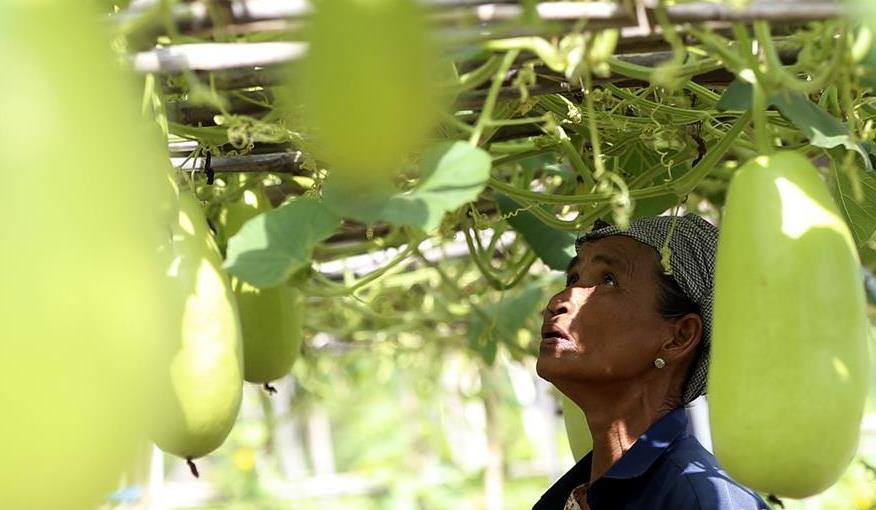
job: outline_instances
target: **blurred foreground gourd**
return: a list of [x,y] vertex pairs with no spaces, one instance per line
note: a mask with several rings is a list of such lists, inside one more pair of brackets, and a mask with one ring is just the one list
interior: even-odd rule
[[182,320],[177,323],[179,330],[172,336],[174,356],[159,382],[162,396],[160,407],[154,413],[152,436],[156,444],[163,450],[189,460],[204,456],[219,447],[230,433],[238,413],[242,396],[242,352],[240,327],[237,308],[228,276],[221,267],[222,260],[199,203],[190,191],[181,191],[179,199],[179,219],[173,226],[172,259],[167,273],[183,297]]
[[710,416],[715,454],[722,466],[738,481],[760,491],[797,499],[819,493],[835,482],[852,459],[856,449],[867,388],[868,368],[865,304],[857,253],[852,237],[818,172],[804,156],[791,151],[752,160],[737,171],[729,187],[717,256],[712,353],[709,386]]
[[143,122],[136,87],[117,64],[93,4],[46,0],[0,2],[0,62],[0,111],[4,117],[0,131],[0,214],[7,222],[0,250],[0,320],[5,328],[0,344],[0,506],[5,510],[93,510],[116,485],[123,470],[128,467],[147,444],[146,417],[154,411],[153,379],[163,360],[162,341],[172,335],[180,303],[164,275],[165,265],[158,253],[158,246],[167,235],[161,214],[169,209],[162,183],[167,163],[166,149]]
[[[244,363],[244,379],[249,382],[265,384],[288,374],[300,351],[303,339],[302,323],[303,319],[302,303],[297,290],[286,285],[263,289],[259,289],[232,277],[232,283],[239,307],[243,341]],[[240,200],[227,205],[220,214],[221,223],[226,237],[232,237],[249,220],[259,214],[271,210],[271,205],[262,185],[244,191]]]
[[593,445],[591,433],[584,412],[570,399],[564,395],[561,395],[561,402],[565,427],[568,440],[574,459],[578,461],[591,451]]
[[331,172],[340,177],[351,190],[385,187],[389,184],[409,151],[420,149],[438,119],[439,106],[435,83],[437,55],[431,46],[424,16],[415,0],[327,0],[314,3],[314,11],[307,34],[309,46],[306,58],[292,69],[294,88],[304,108],[304,124],[314,129],[316,156],[330,164]]

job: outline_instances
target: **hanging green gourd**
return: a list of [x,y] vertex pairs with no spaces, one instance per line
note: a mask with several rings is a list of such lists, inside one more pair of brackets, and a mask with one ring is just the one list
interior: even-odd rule
[[729,474],[742,483],[760,491],[795,498],[814,495],[834,483],[852,459],[857,445],[868,380],[865,303],[855,243],[816,168],[801,153],[783,152],[755,158],[740,168],[732,179],[726,203],[717,258],[711,367],[708,390],[715,455]]
[[[240,314],[244,355],[244,379],[249,382],[265,384],[268,391],[273,389],[266,384],[288,374],[300,351],[303,339],[303,304],[299,291],[285,284],[271,288],[260,289],[232,277],[232,286],[237,299]],[[220,222],[226,238],[235,235],[246,222],[259,214],[272,210],[263,186],[259,184],[243,192],[240,200],[228,204],[220,213]]]
[[222,268],[222,260],[199,203],[191,191],[183,190],[179,198],[179,219],[172,225],[173,239],[171,247],[172,260],[167,272],[183,297],[182,320],[177,323],[178,331],[169,338],[174,354],[158,383],[162,396],[158,410],[153,414],[151,435],[155,443],[163,450],[186,459],[194,475],[199,475],[192,460],[208,454],[220,446],[229,434],[236,420],[242,397],[242,376],[243,364],[238,311],[229,278]]

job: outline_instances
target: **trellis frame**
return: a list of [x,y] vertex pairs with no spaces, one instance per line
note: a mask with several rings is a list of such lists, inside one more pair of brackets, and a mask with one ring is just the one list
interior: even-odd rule
[[[229,113],[259,116],[269,111],[248,100],[247,94],[262,96],[267,92],[253,89],[272,86],[284,79],[284,66],[306,55],[306,43],[294,40],[309,15],[310,7],[307,1],[228,0],[210,3],[220,12],[210,13],[202,2],[177,4],[172,16],[181,33],[196,35],[218,30],[227,35],[265,31],[288,35],[290,40],[282,42],[238,43],[203,43],[169,46],[136,52],[131,55],[131,63],[138,72],[167,76],[190,73],[209,80],[218,91],[237,91],[231,99]],[[431,0],[425,2],[440,38],[460,40],[469,45],[476,45],[487,39],[512,36],[558,37],[586,18],[585,29],[619,28],[622,36],[615,55],[622,60],[649,68],[673,56],[655,19],[658,0],[623,0],[619,2],[542,2],[534,5],[539,21],[512,23],[526,18],[527,12],[522,3],[470,0]],[[665,6],[665,16],[685,38],[684,23],[702,23],[717,31],[729,31],[730,23],[768,20],[774,28],[792,28],[806,22],[832,19],[849,15],[846,4],[831,0],[756,0],[741,10],[706,2]],[[261,146],[247,156],[212,157],[212,172],[244,172],[301,173],[302,154],[293,147]],[[210,124],[218,111],[182,100],[165,105],[171,120],[186,125]],[[566,81],[562,75],[542,67],[537,70],[545,79],[528,90],[531,95],[580,93],[580,88]],[[111,21],[118,24],[135,22],[158,4],[147,2],[133,2],[130,9],[119,14]],[[721,69],[692,77],[695,82],[721,86],[728,84],[735,76],[728,71]],[[457,104],[476,111],[487,94],[485,87],[461,94]],[[593,84],[615,83],[623,87],[644,85],[643,81],[616,74],[607,78],[595,78]],[[520,68],[518,62],[508,73],[509,81],[499,90],[499,97],[514,97],[519,90],[510,84],[510,78]],[[191,158],[180,168],[195,173],[205,169],[205,158]],[[536,130],[510,129],[499,133],[497,139],[538,134]],[[784,50],[779,53],[786,64],[796,61],[795,51]],[[354,231],[364,236],[366,228],[354,227]],[[165,92],[181,91],[170,85]],[[301,191],[285,189],[295,195]]]

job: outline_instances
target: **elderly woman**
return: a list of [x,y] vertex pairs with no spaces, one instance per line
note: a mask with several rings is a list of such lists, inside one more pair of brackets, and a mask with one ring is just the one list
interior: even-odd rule
[[717,228],[694,214],[681,217],[654,217],[635,220],[625,232],[600,221],[577,241],[577,254],[568,266],[566,288],[551,298],[545,310],[537,372],[578,405],[585,413],[593,441],[593,450],[565,474],[538,501],[532,510],[620,510],[624,509],[671,510],[760,510],[770,508],[756,493],[731,479],[720,467],[713,455],[686,431],[689,423],[683,406],[706,392]]

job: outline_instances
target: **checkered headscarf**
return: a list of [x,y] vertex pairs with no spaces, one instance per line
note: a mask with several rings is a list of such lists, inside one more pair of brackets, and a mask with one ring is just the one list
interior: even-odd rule
[[[632,221],[628,230],[623,230],[598,220],[591,231],[580,235],[576,242],[576,252],[585,242],[615,235],[624,235],[655,248],[659,254],[664,254],[663,263],[666,270],[665,254],[669,256],[668,263],[672,277],[687,297],[699,307],[703,320],[703,336],[682,395],[685,405],[705,393],[710,355],[714,272],[718,235],[718,229],[699,216],[690,213],[683,216],[663,216],[642,218]],[[663,250],[667,238],[669,251]]]

